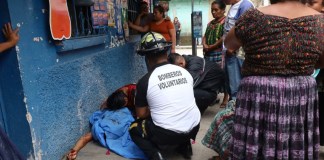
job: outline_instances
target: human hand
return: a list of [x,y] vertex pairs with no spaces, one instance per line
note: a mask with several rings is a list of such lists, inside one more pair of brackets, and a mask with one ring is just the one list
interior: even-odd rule
[[142,17],[148,14],[148,11],[143,11],[138,15],[141,17]]
[[19,28],[17,28],[14,30],[13,31],[10,23],[6,23],[8,24],[5,24],[2,30],[3,33],[8,42],[13,46],[17,44],[19,40],[19,36],[18,34]]
[[235,52],[235,50],[228,50],[227,48],[226,52],[226,56],[233,56]]
[[203,44],[203,50],[204,52],[208,52],[209,50],[209,46],[207,44]]

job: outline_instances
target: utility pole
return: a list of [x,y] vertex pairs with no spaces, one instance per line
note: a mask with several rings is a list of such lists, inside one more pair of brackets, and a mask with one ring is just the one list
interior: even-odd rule
[[194,26],[193,28],[194,24],[193,21],[194,21],[193,19],[194,15],[193,17],[194,7],[194,0],[192,0],[192,6],[191,21],[191,31],[192,35],[191,33],[192,37],[191,35],[192,39],[192,55],[197,56],[197,52],[196,39],[194,36]]

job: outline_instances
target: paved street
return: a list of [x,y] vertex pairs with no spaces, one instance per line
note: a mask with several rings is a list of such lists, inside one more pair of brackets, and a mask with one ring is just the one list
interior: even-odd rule
[[[219,105],[220,104],[216,104],[213,106],[207,108],[209,109],[207,109],[202,117],[200,129],[197,136],[196,143],[192,145],[193,147],[193,155],[192,160],[207,160],[213,156],[217,155],[215,154],[217,153],[212,150],[207,148],[201,144],[201,140],[206,132],[215,114],[220,110]],[[80,160],[108,160],[106,159],[115,160],[123,160],[126,158],[123,158],[111,152],[110,151],[110,155],[106,155],[107,149],[106,149],[102,147],[97,143],[91,142],[84,148],[79,152],[77,159]],[[165,158],[171,160],[179,160],[183,159],[180,155],[174,152],[166,152],[165,154]],[[189,46],[180,46],[182,47],[177,47],[176,51],[180,54],[191,54],[192,52],[191,47]],[[320,160],[324,160],[324,147],[321,147],[321,151]],[[202,50],[201,46],[199,46],[197,52],[197,56],[202,56]],[[220,95],[221,100],[223,95]]]
[[[220,104],[215,104],[217,105],[212,106],[207,109],[202,117],[201,123],[200,130],[198,133],[196,140],[196,143],[192,145],[193,149],[193,153],[192,160],[207,160],[213,156],[217,155],[215,154],[217,153],[212,150],[207,148],[201,144],[201,140],[206,132],[215,114],[220,110],[219,105]],[[123,160],[126,158],[123,158],[113,153],[110,153],[110,155],[106,155],[107,149],[101,146],[97,143],[91,142],[84,148],[80,151],[78,155],[77,160],[108,160],[106,159],[113,160]],[[185,159],[180,155],[175,152],[165,152],[165,158],[169,160],[180,160]]]

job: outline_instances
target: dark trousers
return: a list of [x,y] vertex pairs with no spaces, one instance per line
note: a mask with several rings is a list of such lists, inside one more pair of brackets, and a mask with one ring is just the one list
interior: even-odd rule
[[212,104],[213,101],[217,98],[217,94],[213,92],[202,89],[196,88],[194,90],[194,95],[196,102],[197,105],[200,111],[201,115],[202,115],[209,105]]
[[159,151],[159,147],[157,146],[164,145],[162,146],[169,145],[175,145],[190,144],[190,139],[195,139],[199,129],[199,125],[198,125],[191,130],[188,134],[183,134],[168,130],[155,125],[151,119],[146,119],[144,120],[137,120],[134,122],[132,124],[129,131],[132,139],[137,146],[142,149],[145,154],[151,159]]
[[7,135],[0,129],[0,160],[22,160],[27,159],[20,154],[18,150],[15,146],[9,139]]
[[179,45],[180,39],[180,34],[181,30],[177,30],[179,31],[176,31],[176,45]]
[[320,145],[323,146],[324,146],[324,92],[319,92],[319,122],[320,126],[319,124],[320,132]]

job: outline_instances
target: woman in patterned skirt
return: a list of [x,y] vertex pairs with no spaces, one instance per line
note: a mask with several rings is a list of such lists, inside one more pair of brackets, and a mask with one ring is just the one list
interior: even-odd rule
[[[214,19],[208,23],[205,34],[202,39],[204,58],[207,60],[214,62],[218,64],[223,68],[224,60],[222,53],[223,36],[223,32],[225,20],[225,14],[226,4],[221,0],[217,0],[212,2],[211,7],[211,12],[213,16]],[[223,100],[220,106],[221,108],[225,107],[227,103],[229,98],[229,94],[225,90]],[[227,88],[229,87],[224,87]]]
[[207,132],[201,142],[205,146],[213,150],[218,153],[219,156],[214,156],[208,160],[224,160],[228,159],[230,146],[231,146],[232,142],[233,124],[234,120],[235,100],[230,100],[227,105],[226,108],[218,112],[214,118]]
[[[311,75],[316,67],[324,68],[324,44],[322,35],[324,34],[324,16],[315,10],[304,5],[301,1],[295,0],[269,0],[273,4],[266,7],[255,9],[251,9],[244,14],[229,33],[225,40],[225,45],[229,51],[234,51],[242,45],[246,55],[241,71],[243,76],[237,96],[234,125],[233,142],[231,153],[231,159],[247,159],[251,160],[258,159],[319,159],[319,129],[318,98],[315,79]],[[312,4],[312,0],[304,0],[302,1]]]

